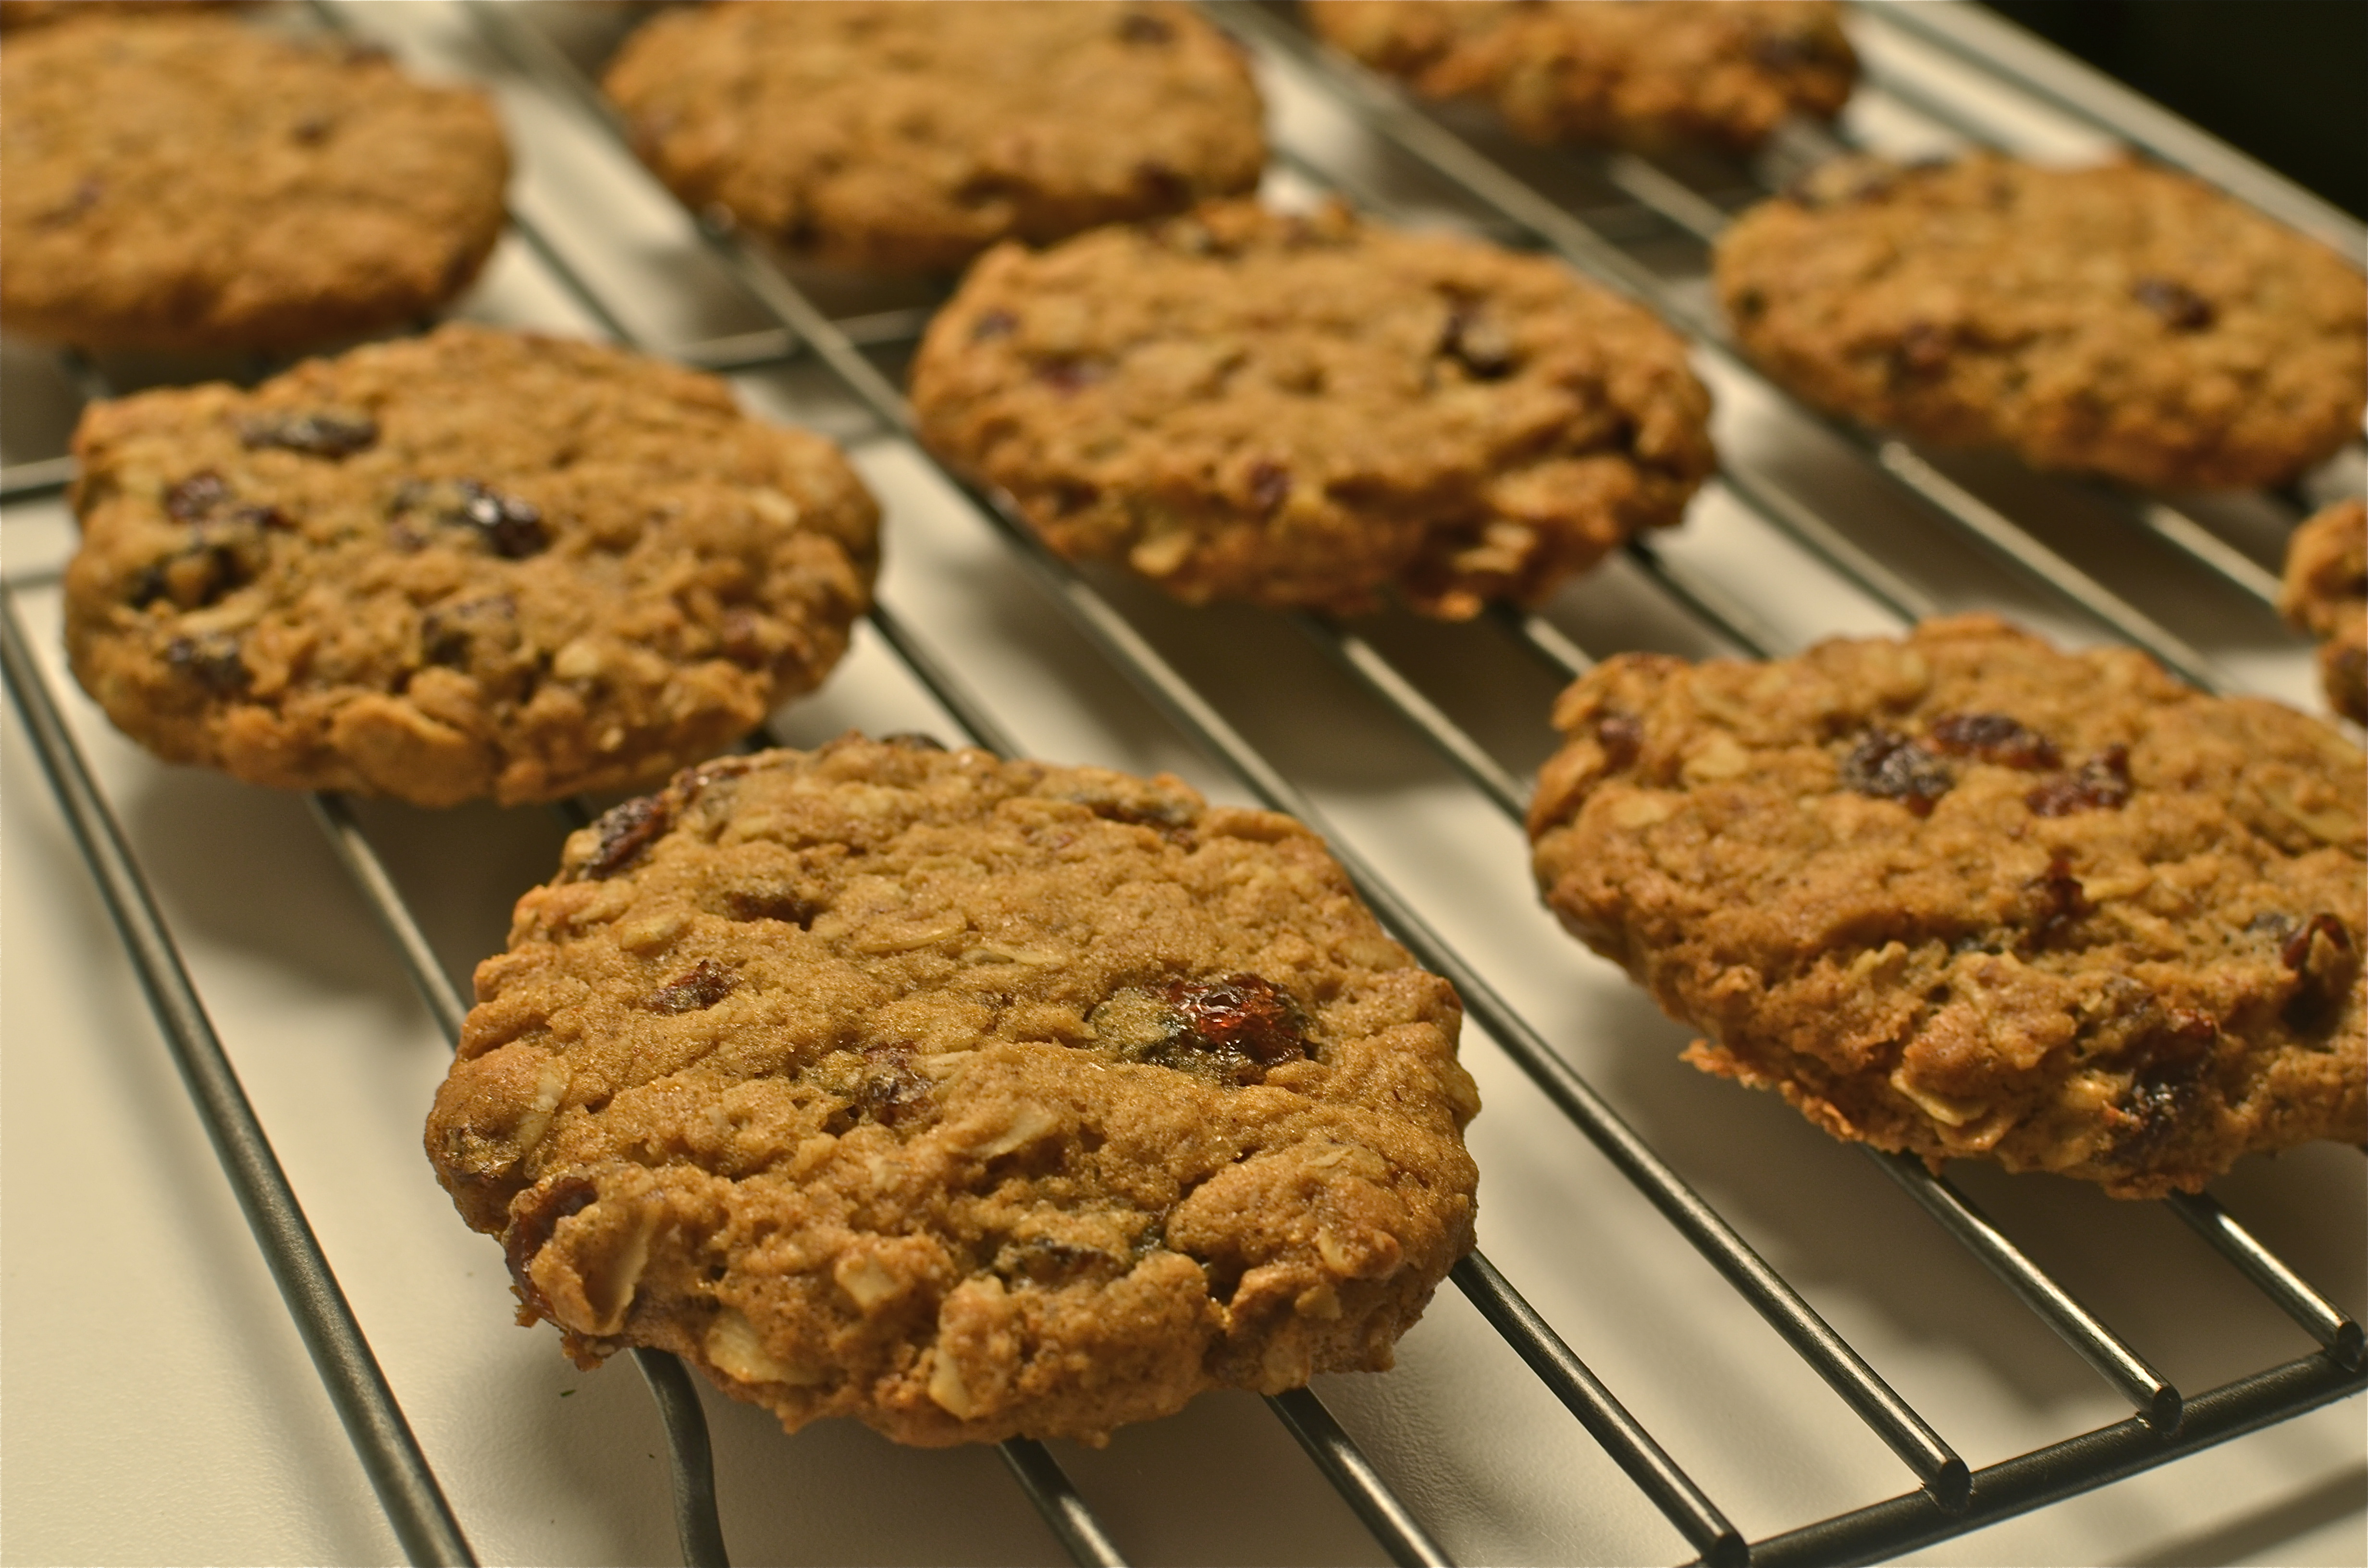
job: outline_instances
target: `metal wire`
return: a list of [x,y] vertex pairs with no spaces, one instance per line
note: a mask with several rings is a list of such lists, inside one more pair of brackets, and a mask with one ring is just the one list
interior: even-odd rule
[[[1490,1264],[1475,1254],[1457,1267],[1456,1282],[1707,1561],[1855,1561],[1942,1539],[2359,1390],[2360,1330],[2207,1199],[2179,1207],[2183,1218],[2317,1337],[2328,1352],[2189,1400],[2174,1443],[2162,1441],[2179,1416],[2180,1396],[2138,1363],[2120,1374],[2145,1417],[1968,1474],[1964,1465],[1676,1176],[1353,853],[1342,856],[1366,896],[1426,962],[1448,974],[1519,1063],[1906,1459],[1927,1489],[1745,1548],[1738,1535]],[[927,314],[913,310],[832,323],[733,234],[709,231],[718,256],[781,327],[677,351],[687,361],[722,369],[771,366],[814,353],[892,428],[910,429],[902,399],[860,352],[860,346],[906,340]],[[1085,581],[1042,551],[996,500],[973,496],[1081,628],[1184,729],[1277,808],[1315,817],[1304,798],[1233,731]],[[1400,1563],[1448,1561],[1311,1392],[1275,1400],[1278,1414]],[[1523,788],[1360,637],[1303,617],[1301,628],[1417,727],[1497,806],[1519,818]],[[1728,473],[1736,497],[1906,619],[1930,613],[1930,598],[1769,480]],[[343,802],[324,796],[314,802],[324,830],[377,908],[400,913],[389,928],[439,1022],[457,1029],[461,1003]],[[1041,1445],[1006,1444],[1002,1455],[1077,1562],[1118,1562],[1116,1551]],[[1766,649],[1774,640],[1748,607],[1645,547],[1632,557],[1661,586],[1741,647]],[[884,608],[873,628],[957,721],[993,750],[1010,751],[990,713]],[[1725,211],[1646,163],[1612,160],[1614,184],[1706,239]],[[1588,656],[1543,618],[1502,608],[1491,617],[1552,668],[1576,674]],[[518,224],[527,245],[614,335],[632,341],[598,295],[530,224]],[[52,492],[71,479],[71,459],[0,474],[0,502]],[[1945,1185],[1888,1161],[1889,1172],[1924,1201],[1957,1230],[1972,1210]],[[723,1562],[720,1531],[710,1553],[695,1553],[677,1471],[677,1503],[688,1562]],[[489,35],[529,30],[472,5]],[[696,1415],[697,1393],[677,1361],[662,1358],[677,1380]],[[564,62],[563,85],[606,117]],[[1987,1261],[2009,1243],[1969,1241]],[[22,640],[9,610],[5,630],[12,644]],[[1530,227],[1516,209],[1499,209],[1511,223]]]
[[[1336,834],[1325,834],[1360,892],[1423,962],[1455,983],[1469,1010],[1531,1076],[1851,1406],[1939,1496],[1952,1502],[1961,1494],[1966,1468],[1951,1449],[1713,1210],[1675,1176],[1472,968]],[[1263,757],[1076,571],[1043,549],[1002,497],[982,494],[949,472],[944,477],[969,494],[1021,562],[1122,673],[1208,754],[1221,759],[1267,804],[1326,832],[1314,804]],[[902,396],[796,287],[728,228],[703,222],[711,247],[755,301],[798,337],[890,428],[910,433],[914,419]],[[539,74],[575,74],[565,63],[529,46],[521,62]],[[522,51],[506,20],[487,29],[517,59]],[[490,21],[495,8],[474,4],[472,13]],[[578,98],[589,89],[561,81]],[[615,131],[615,119],[604,112],[598,118]]]
[[[1881,471],[1932,510],[2044,587],[2205,690],[2226,689],[2228,680],[2204,654],[1956,483],[1896,438],[1876,437],[1792,401],[1732,347],[1722,324],[1575,215],[1491,160],[1452,131],[1410,104],[1397,88],[1323,49],[1298,30],[1247,0],[1214,0],[1225,24],[1316,75],[1356,108],[1363,123],[1603,284],[1648,305],[1666,320],[1686,325],[1702,351],[1737,379],[1788,403],[1798,413],[1873,456]],[[1666,194],[1662,183],[1631,178],[1627,193],[1647,201]],[[1690,206],[1670,209],[1672,222],[1703,223],[1702,213]]]
[[0,592],[0,665],[12,698],[118,929],[211,1142],[317,1371],[408,1561],[415,1563],[472,1564],[476,1560],[368,1344],[214,1029],[130,849],[40,671],[8,592]]

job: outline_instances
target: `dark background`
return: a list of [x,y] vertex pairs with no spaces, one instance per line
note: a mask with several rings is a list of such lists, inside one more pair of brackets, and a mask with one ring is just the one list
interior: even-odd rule
[[2118,79],[2356,215],[2368,217],[2368,0],[1991,0],[1989,7]]

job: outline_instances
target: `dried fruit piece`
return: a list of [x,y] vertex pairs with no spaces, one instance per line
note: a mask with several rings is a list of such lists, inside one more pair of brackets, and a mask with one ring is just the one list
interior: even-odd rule
[[235,696],[246,691],[251,678],[242,658],[238,639],[229,634],[216,632],[192,637],[176,637],[167,644],[165,654],[167,665],[218,696]]
[[1130,11],[1121,17],[1118,25],[1118,32],[1121,39],[1129,43],[1140,45],[1164,45],[1173,41],[1174,30],[1168,23],[1158,17],[1145,13]]
[[650,1012],[670,1016],[713,1007],[734,991],[741,982],[737,971],[709,960],[700,960],[689,971],[671,981],[650,996],[644,1005]]
[[1218,1055],[1237,1054],[1263,1068],[1308,1055],[1304,1017],[1292,995],[1256,973],[1236,972],[1213,981],[1175,981],[1163,987],[1159,994],[1180,1016],[1186,1034],[1183,1044]]
[[2180,282],[2157,277],[2146,277],[2137,279],[2130,290],[2136,301],[2159,317],[2169,329],[2178,332],[2197,332],[2210,327],[2216,319],[2216,310],[2209,300]]
[[2029,809],[2042,817],[2061,817],[2089,810],[2104,809],[2118,810],[2126,804],[2132,791],[2127,747],[2117,743],[2082,765],[2077,773],[2035,786],[2025,797]]
[[1640,752],[1645,734],[1641,722],[1633,715],[1617,711],[1606,711],[1598,718],[1595,724],[1596,737],[1603,751],[1606,769],[1615,771],[1626,768],[1634,763]]
[[368,415],[325,413],[254,416],[240,421],[241,443],[249,449],[275,448],[338,460],[376,445],[381,432],[376,422]]
[[1953,786],[1952,775],[1934,755],[1907,736],[1880,727],[1867,730],[1841,763],[1841,779],[1845,787],[1859,793],[1897,801],[1917,816],[1930,815],[1935,802]]
[[1510,375],[1518,365],[1514,344],[1503,325],[1474,307],[1460,306],[1450,311],[1442,331],[1439,352],[1459,362],[1475,380],[1497,381]]
[[168,488],[164,496],[165,506],[168,515],[177,521],[193,522],[204,517],[231,496],[230,487],[218,472],[207,469],[192,474]]
[[549,1243],[560,1221],[586,1209],[599,1199],[597,1185],[587,1177],[571,1174],[561,1176],[513,1200],[509,1224],[503,1238],[506,1261],[521,1305],[520,1320],[523,1324],[552,1316],[551,1303],[532,1280],[529,1270],[534,1257]]
[[2053,742],[2011,718],[2001,714],[1947,714],[1933,721],[1926,739],[1934,749],[1949,755],[1976,756],[1985,761],[2027,770],[2053,769],[2061,767],[2061,756]]
[[2020,946],[2025,953],[2036,952],[2046,949],[2076,921],[2093,911],[2083,883],[2072,874],[2067,858],[2058,855],[2052,857],[2044,873],[2025,885],[2025,897],[2031,921]]
[[628,867],[672,824],[662,798],[652,794],[630,800],[607,812],[594,825],[598,837],[597,849],[584,868],[584,875],[596,880],[607,879]]
[[895,1127],[931,1106],[931,1083],[915,1071],[912,1064],[913,1051],[908,1046],[867,1046],[861,1052],[866,1073],[853,1102],[858,1115],[884,1126]]

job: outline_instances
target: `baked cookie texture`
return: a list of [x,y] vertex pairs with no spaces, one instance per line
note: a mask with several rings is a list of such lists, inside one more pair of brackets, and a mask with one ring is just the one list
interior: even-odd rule
[[1454,1053],[1461,1013],[1453,990],[1385,937],[1313,833],[1278,814],[1210,806],[1180,782],[849,735],[811,753],[779,751],[703,764],[570,838],[560,876],[518,903],[508,951],[483,963],[456,1063],[426,1128],[428,1155],[469,1224],[503,1238],[525,1322],[552,1320],[581,1365],[638,1344],[679,1353],[792,1429],[821,1415],[851,1415],[903,1442],[928,1445],[1064,1435],[1091,1442],[1219,1386],[1281,1392],[1320,1371],[1383,1368],[1452,1262],[1472,1245],[1475,1174],[1460,1136],[1478,1100]]
[[237,4],[242,0],[0,0],[0,32],[52,24],[61,21],[100,15],[178,14]]
[[1543,771],[1531,821],[1540,887],[1567,927],[1645,984],[1667,1011],[1706,1033],[1686,1054],[1700,1068],[1778,1092],[1828,1133],[1940,1162],[1968,1156],[2094,1181],[2121,1198],[2196,1189],[2247,1152],[2368,1136],[2361,945],[2368,933],[2362,755],[2325,724],[2260,699],[2215,699],[2182,687],[2132,650],[2062,653],[1987,616],[1928,621],[1903,641],[1834,641],[1771,664],[1626,655],[1609,660],[1562,695],[1554,720],[1567,742]]
[[1007,491],[1044,541],[1069,558],[1121,561],[1188,603],[1221,597],[1347,613],[1376,608],[1388,589],[1428,615],[1463,619],[1495,597],[1533,601],[1643,528],[1673,525],[1712,463],[1707,392],[1688,369],[1684,344],[1648,313],[1577,279],[1559,263],[1451,236],[1393,232],[1333,205],[1304,216],[1224,201],[1149,227],[1105,229],[1040,254],[1007,245],[982,258],[929,326],[912,370],[912,395],[928,444],[984,483]]
[[2319,662],[2322,683],[2331,708],[2358,722],[2368,725],[2368,506],[2356,497],[2329,506],[2301,525],[2289,542],[2280,607],[2289,620],[2321,640]]
[[1153,0],[1125,3],[725,3],[663,14],[626,41],[605,81],[648,165],[689,205],[723,210],[741,224],[829,263],[896,271],[951,271],[1005,238],[1042,244],[1101,224],[1178,211],[1202,197],[1245,193],[1257,186],[1265,159],[1260,101],[1238,51],[1186,6]]
[[385,794],[431,807],[488,795],[507,804],[648,782],[745,734],[780,700],[818,684],[842,653],[876,569],[877,506],[830,442],[742,417],[720,381],[591,344],[451,324],[432,335],[306,363],[249,392],[223,384],[149,392],[87,409],[74,437],[82,543],[65,575],[66,641],[74,675],[120,728],[167,759],[216,766],[250,783]]
[[1979,154],[1952,164],[1906,168],[1860,157],[1836,161],[1736,221],[1716,245],[1715,287],[1741,347],[1774,378],[1818,406],[1943,444],[2006,447],[2037,468],[2091,472],[2157,488],[2241,486],[2284,482],[2358,434],[2368,388],[2368,282],[2338,255],[2181,175],[2133,163],[2066,171]]
[[9,332],[99,348],[290,347],[370,333],[428,315],[471,283],[500,234],[508,158],[497,118],[479,93],[412,82],[381,53],[343,43],[278,39],[216,14],[78,18],[11,36],[0,72],[0,319]]
[[1492,103],[1518,133],[1531,140],[1652,146],[1705,142],[1740,150],[1756,146],[1793,112],[1827,119],[1839,112],[1854,84],[1857,62],[1834,6],[1824,0],[1554,0],[1550,5],[1495,0],[1309,0],[1303,9],[1322,37],[1371,66],[1406,79],[1426,98],[1477,97]]

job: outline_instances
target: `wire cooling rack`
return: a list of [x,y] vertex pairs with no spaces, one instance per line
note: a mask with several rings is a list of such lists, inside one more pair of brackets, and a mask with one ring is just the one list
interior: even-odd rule
[[[789,267],[633,176],[589,78],[631,17],[613,6],[315,6],[313,16],[495,84],[522,152],[508,244],[471,310],[493,318],[584,330],[733,375],[749,398],[848,440],[890,504],[890,557],[932,556],[927,574],[893,572],[858,653],[829,693],[780,717],[782,738],[805,743],[848,721],[888,730],[917,711],[942,733],[1009,754],[1066,738],[1044,686],[1076,684],[1105,733],[1064,756],[1178,766],[1211,787],[1316,823],[1392,930],[1463,994],[1490,1112],[1475,1129],[1488,1181],[1483,1249],[1457,1267],[1453,1350],[1410,1338],[1405,1370],[1269,1399],[1269,1426],[1236,1398],[1219,1439],[1304,1473],[1248,1503],[1247,1558],[1380,1552],[1403,1564],[1527,1555],[1551,1561],[1861,1562],[1926,1549],[2300,1415],[2362,1388],[2360,1286],[2358,1154],[2320,1148],[2235,1195],[2136,1205],[1827,1146],[1778,1108],[1744,1135],[1774,1157],[1748,1185],[1672,1119],[1663,1082],[1639,1093],[1622,1052],[1669,1054],[1674,1036],[1626,1001],[1579,1014],[1551,997],[1592,961],[1565,949],[1539,964],[1501,924],[1507,883],[1463,858],[1483,838],[1509,861],[1552,686],[1616,648],[1782,653],[1820,632],[1883,629],[1945,609],[1997,605],[2072,641],[2127,640],[2212,689],[2266,689],[2310,704],[2306,658],[2271,617],[2275,543],[2302,505],[2359,484],[2356,449],[2285,496],[2172,498],[2030,476],[1848,429],[1791,405],[1728,349],[1702,285],[1703,247],[1734,211],[1838,145],[1832,133],[1794,125],[1754,163],[1542,152],[1504,140],[1483,114],[1427,109],[1310,41],[1287,11],[1235,4],[1211,10],[1257,57],[1275,123],[1274,200],[1341,193],[1377,213],[1552,251],[1691,332],[1722,401],[1724,468],[1682,533],[1638,547],[1536,613],[1503,612],[1467,628],[1176,609],[1121,580],[1052,559],[991,498],[938,474],[910,444],[896,378],[934,296]],[[517,1534],[511,1497],[453,1505],[450,1435],[416,1436],[337,1273],[265,1130],[290,1119],[256,1114],[185,954],[192,926],[122,814],[153,804],[154,778],[97,728],[31,626],[55,621],[57,458],[17,459],[14,426],[0,493],[23,549],[11,549],[0,633],[10,689],[249,1224],[402,1553],[455,1562],[568,1553]],[[1871,74],[1839,140],[1906,153],[1978,141],[2079,156],[2118,138],[2359,255],[2358,225],[1966,6],[1858,9]],[[452,976],[497,938],[500,907],[458,915],[450,862],[491,839],[533,880],[585,811],[437,816],[316,796],[306,806],[347,889],[448,1042],[465,1007]],[[1951,1439],[1952,1381],[1899,1347],[1851,1293],[1896,1271],[1935,1271],[1972,1297],[1990,1354],[2039,1324],[2095,1381],[2055,1417]],[[1170,1520],[1226,1471],[1212,1455],[1149,1490],[1081,1449],[1013,1441],[999,1455],[1053,1541],[1079,1563],[1214,1554]],[[720,1496],[711,1417],[770,1466],[797,1463],[663,1355],[635,1353],[663,1437],[675,1543],[685,1562],[725,1562],[726,1530],[779,1556],[779,1522]],[[189,364],[10,359],[9,417],[62,430],[76,401],[193,373]],[[1296,1548],[1276,1515],[1328,1484],[1368,1539],[1336,1528]],[[1505,1499],[1456,1463],[1520,1467],[1534,1437],[1567,1466]],[[1627,1273],[1667,1331],[1606,1323],[1587,1298]],[[1864,1233],[1844,1262],[1804,1240],[1819,1210]],[[1486,1141],[1511,1115],[1508,1159],[1554,1166],[1507,1177]],[[2359,1445],[2340,1436],[2307,1455],[2347,1474]],[[1886,1339],[1884,1357],[1834,1326],[1838,1307]],[[1736,1091],[1684,1083],[1680,1119]],[[1804,1485],[1803,1444],[1832,1471]],[[2166,1242],[2160,1212],[2206,1244]],[[1904,1227],[1885,1192],[1926,1216]]]

